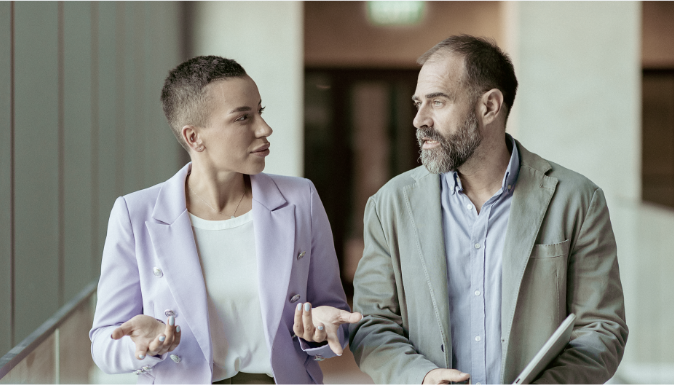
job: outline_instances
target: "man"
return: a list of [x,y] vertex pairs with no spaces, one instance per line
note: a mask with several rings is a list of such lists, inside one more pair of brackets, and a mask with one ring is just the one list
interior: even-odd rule
[[351,328],[350,345],[359,366],[378,383],[442,383],[467,381],[470,376],[472,383],[511,383],[570,312],[578,317],[569,344],[536,381],[544,383],[603,383],[612,377],[622,357],[628,333],[624,313],[624,301],[619,276],[616,245],[603,192],[587,178],[533,154],[505,132],[507,118],[515,98],[517,82],[511,61],[495,44],[483,39],[463,35],[453,36],[436,45],[418,60],[422,66],[413,100],[418,112],[414,120],[424,165],[393,178],[368,201],[365,213],[365,249],[354,280],[354,309],[365,317]]

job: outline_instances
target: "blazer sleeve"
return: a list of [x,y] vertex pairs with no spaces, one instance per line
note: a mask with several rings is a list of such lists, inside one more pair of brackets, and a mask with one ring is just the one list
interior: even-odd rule
[[119,197],[115,203],[110,216],[107,235],[103,252],[101,274],[98,285],[97,302],[93,325],[89,335],[92,342],[91,351],[93,360],[102,371],[109,374],[126,373],[141,369],[146,366],[152,367],[163,360],[167,356],[157,357],[148,356],[142,360],[138,360],[135,356],[135,344],[128,335],[118,340],[112,340],[111,335],[113,330],[136,315],[143,314],[143,306],[138,267],[135,255],[135,240],[126,203],[123,197]]
[[[314,306],[330,306],[344,310],[350,311],[341,281],[338,261],[336,255],[332,233],[327,215],[313,183],[309,181],[310,186],[311,224],[312,241],[311,246],[311,262],[309,271],[307,297],[308,301]],[[300,347],[309,355],[316,356],[320,355],[324,358],[330,358],[336,356],[327,344],[315,348],[300,338]],[[339,338],[343,349],[348,341],[348,324],[344,324],[340,326]]]
[[613,376],[623,355],[628,333],[625,317],[623,292],[620,280],[616,244],[604,195],[601,189],[596,189],[594,193],[582,225],[569,257],[567,277],[567,312],[576,314],[577,318],[571,340],[564,351],[541,375],[535,382],[540,383],[604,383]]
[[375,383],[421,383],[428,372],[439,367],[418,353],[405,334],[399,301],[391,254],[379,216],[375,197],[370,198],[366,206],[364,218],[364,252],[354,279],[354,309],[364,314],[361,321],[352,325],[350,331],[350,348],[360,369],[370,375]]

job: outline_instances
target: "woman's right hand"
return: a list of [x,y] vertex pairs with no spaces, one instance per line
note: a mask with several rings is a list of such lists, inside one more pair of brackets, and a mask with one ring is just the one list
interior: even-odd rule
[[168,322],[165,324],[152,317],[144,315],[137,315],[114,330],[111,335],[112,339],[116,340],[120,339],[124,336],[129,336],[135,344],[136,348],[135,355],[137,359],[142,360],[148,355],[156,356],[161,355],[174,350],[180,342],[180,326],[175,326],[175,320],[174,316],[169,317]]

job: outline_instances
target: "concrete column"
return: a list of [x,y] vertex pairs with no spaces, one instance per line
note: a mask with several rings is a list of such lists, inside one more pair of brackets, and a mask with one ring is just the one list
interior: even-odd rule
[[263,106],[266,106],[265,119],[275,131],[270,138],[271,146],[271,154],[267,159],[265,172],[270,173],[299,176],[303,175],[303,120],[302,116],[303,104],[303,37],[302,33],[303,19],[303,5],[297,2],[194,2],[192,46],[192,56],[203,55],[217,55],[233,59],[240,63],[257,84],[262,98]]

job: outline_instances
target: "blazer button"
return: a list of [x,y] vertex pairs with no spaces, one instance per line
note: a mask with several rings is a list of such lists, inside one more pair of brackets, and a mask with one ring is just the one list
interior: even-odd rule
[[154,267],[153,270],[153,274],[157,277],[162,277],[163,275],[163,273],[161,269],[157,267]]
[[297,260],[299,260],[303,258],[306,253],[307,252],[303,251],[299,253],[297,257]]
[[177,355],[172,354],[171,356],[170,354],[170,358],[176,363],[180,363],[181,362],[181,358]]
[[293,296],[290,300],[291,303],[295,303],[300,299],[300,295],[298,294],[297,294]]
[[164,314],[165,314],[166,318],[167,317],[173,316],[177,318],[178,316],[177,312],[174,311],[170,309],[166,309]]
[[315,355],[314,359],[316,360],[314,361],[323,361],[325,358],[323,356],[319,355]]
[[139,375],[143,373],[143,371],[139,370],[137,370],[133,372],[134,374]]

